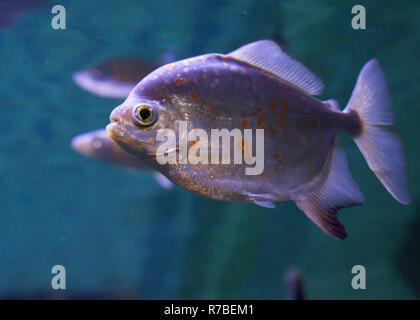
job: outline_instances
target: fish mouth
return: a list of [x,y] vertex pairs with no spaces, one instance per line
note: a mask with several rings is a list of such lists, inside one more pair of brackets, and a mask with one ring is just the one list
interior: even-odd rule
[[107,133],[110,138],[114,141],[120,141],[125,135],[125,133],[119,121],[113,121],[107,125],[106,128]]
[[110,116],[110,123],[106,126],[106,130],[108,135],[112,140],[116,141],[120,141],[125,135],[124,125],[124,121],[121,115],[121,109],[117,107],[117,108],[113,110]]

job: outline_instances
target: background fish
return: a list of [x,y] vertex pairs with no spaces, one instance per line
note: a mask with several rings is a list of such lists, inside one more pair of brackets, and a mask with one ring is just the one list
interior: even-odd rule
[[[113,141],[109,137],[104,128],[78,135],[72,139],[71,146],[77,152],[87,157],[103,161],[112,164],[124,167],[132,168],[144,171],[150,171],[151,169],[143,162],[123,150]],[[154,172],[155,179],[161,186],[167,189],[172,187],[173,183],[164,176],[158,172]]]
[[0,0],[0,29],[10,26],[14,24],[19,14],[25,11],[33,10],[43,6],[49,2],[46,0]]
[[[293,200],[306,215],[325,232],[340,239],[347,237],[344,227],[336,217],[337,209],[362,204],[365,199],[350,174],[343,148],[334,146],[336,133],[342,131],[351,136],[359,147],[369,166],[389,192],[400,202],[406,204],[410,202],[407,186],[406,167],[401,143],[394,129],[392,107],[384,76],[376,60],[369,61],[361,71],[351,98],[345,110],[340,112],[335,101],[322,102],[310,96],[322,93],[323,83],[300,63],[292,59],[273,41],[263,40],[246,45],[227,55],[209,54],[184,60],[161,67],[142,80],[123,103],[112,112],[107,130],[111,138],[126,150],[152,166],[177,184],[189,190],[213,199],[226,201],[253,202],[265,206],[272,206],[272,202]],[[161,143],[155,140],[156,134],[161,129],[170,128],[177,132],[178,121],[188,121],[188,129],[197,128],[206,129],[265,128],[265,172],[258,176],[245,175],[243,165],[190,165],[159,165],[155,159],[157,149]],[[154,121],[145,124],[136,113],[140,106],[146,106]]]
[[73,81],[83,89],[98,96],[112,98],[126,98],[131,91],[141,79],[154,70],[157,66],[154,64],[138,58],[130,57],[124,57],[120,58],[115,58],[104,62],[87,70],[78,71],[73,74]]
[[292,266],[285,273],[283,277],[284,285],[285,283],[287,299],[290,300],[304,300],[305,298],[303,287],[303,281],[302,276],[298,269]]

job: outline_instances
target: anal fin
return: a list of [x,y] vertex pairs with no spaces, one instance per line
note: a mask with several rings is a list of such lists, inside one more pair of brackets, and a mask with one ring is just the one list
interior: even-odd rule
[[355,182],[353,180],[349,171],[344,150],[337,146],[333,149],[332,153],[329,171],[327,178],[324,184],[306,197],[301,199],[295,200],[296,204],[305,214],[311,220],[326,233],[340,239],[346,238],[347,236],[344,226],[340,223],[337,217],[337,211],[342,208],[363,204],[364,200],[363,196]]

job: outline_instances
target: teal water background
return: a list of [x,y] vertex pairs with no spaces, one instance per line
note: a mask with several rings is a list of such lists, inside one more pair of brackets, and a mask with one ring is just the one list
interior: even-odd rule
[[[12,27],[0,30],[0,229],[0,297],[60,296],[127,297],[145,299],[178,298],[284,299],[285,295],[282,277],[289,266],[294,265],[303,273],[306,297],[313,299],[412,299],[420,297],[420,256],[418,230],[420,226],[419,103],[420,5],[418,1],[231,1],[62,1],[67,14],[67,31],[51,29],[51,5],[23,13]],[[359,72],[365,62],[374,57],[379,59],[387,78],[395,108],[395,117],[406,151],[412,204],[404,207],[391,197],[368,168],[356,146],[345,137],[347,156],[352,174],[367,200],[363,206],[342,210],[339,216],[349,235],[346,240],[340,241],[327,236],[317,228],[291,202],[279,203],[274,211],[249,204],[222,203],[206,199],[178,188],[168,191],[158,186],[151,175],[125,170],[81,157],[70,148],[70,140],[74,135],[106,126],[111,111],[121,101],[96,97],[78,88],[72,81],[72,73],[113,57],[132,55],[153,61],[169,50],[179,59],[210,52],[228,52],[246,43],[265,38],[276,38],[292,56],[302,62],[323,79],[326,86],[321,99],[336,98],[342,107],[347,103]],[[67,290],[59,293],[51,289],[51,267],[57,264],[65,265],[67,273]],[[366,267],[367,274],[367,290],[357,291],[351,288],[351,267],[360,264]],[[356,4],[364,4],[367,12],[367,30],[351,29],[351,7]]]

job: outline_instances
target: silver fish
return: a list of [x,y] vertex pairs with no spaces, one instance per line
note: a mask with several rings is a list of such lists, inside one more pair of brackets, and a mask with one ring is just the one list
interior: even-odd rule
[[[371,60],[362,69],[349,102],[342,112],[335,100],[321,101],[311,96],[321,94],[323,86],[321,80],[300,63],[289,56],[273,41],[262,40],[244,46],[228,54],[207,54],[172,63],[159,68],[140,81],[124,102],[112,112],[107,130],[110,137],[124,149],[151,166],[182,187],[212,199],[237,202],[252,202],[273,208],[273,202],[291,200],[319,227],[328,234],[341,239],[347,236],[344,226],[337,219],[337,211],[342,208],[362,204],[365,200],[349,171],[344,150],[335,143],[337,132],[344,132],[353,138],[371,169],[394,198],[405,205],[410,202],[407,184],[406,168],[402,145],[394,127],[392,107],[384,75],[377,60]],[[177,136],[177,147],[182,139],[177,130],[187,120],[189,133],[196,127],[209,131],[213,129],[264,129],[264,172],[259,175],[244,175],[244,164],[204,164],[180,163],[160,165],[157,161],[158,148],[165,142],[156,139],[158,133],[165,129],[171,129]],[[182,148],[178,147],[167,151],[179,155]],[[253,141],[243,141],[239,148],[246,145],[253,146]],[[197,141],[189,141],[192,146]]]
[[173,183],[160,173],[152,170],[143,162],[126,152],[113,141],[109,137],[105,129],[97,130],[78,135],[73,138],[71,142],[72,148],[77,152],[87,157],[99,160],[119,166],[145,171],[153,171],[156,180],[160,185],[166,189],[172,188]]

